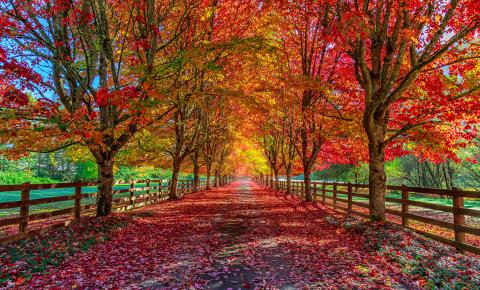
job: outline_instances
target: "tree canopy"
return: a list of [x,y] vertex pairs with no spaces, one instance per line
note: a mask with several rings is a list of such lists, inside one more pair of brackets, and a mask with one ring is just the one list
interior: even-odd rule
[[[290,1],[248,0],[168,0],[114,1],[110,0],[36,1],[0,0],[0,139],[2,152],[10,158],[19,158],[31,152],[53,152],[74,146],[89,156],[98,166],[99,191],[96,215],[107,215],[111,212],[114,165],[118,164],[145,165],[172,169],[172,182],[176,184],[180,172],[191,172],[197,182],[201,174],[216,181],[223,175],[262,175],[285,176],[289,182],[295,173],[304,176],[306,201],[312,201],[310,182],[314,170],[327,168],[335,164],[369,165],[370,213],[374,220],[385,220],[386,161],[409,154],[433,164],[466,160],[475,164],[479,155],[462,153],[459,149],[477,146],[480,109],[480,52],[479,48],[480,4],[477,0],[399,0],[312,0]],[[170,199],[177,199],[176,186],[171,186]]]

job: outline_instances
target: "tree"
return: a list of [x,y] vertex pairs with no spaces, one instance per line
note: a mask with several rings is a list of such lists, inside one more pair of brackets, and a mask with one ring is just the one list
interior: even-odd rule
[[472,42],[477,34],[479,25],[477,1],[403,1],[383,0],[369,1],[338,1],[339,26],[342,31],[343,46],[354,62],[352,68],[363,93],[363,126],[368,138],[369,160],[370,206],[370,215],[373,220],[385,220],[385,192],[386,188],[385,157],[388,145],[397,154],[405,154],[402,144],[412,140],[419,141],[419,135],[424,141],[436,139],[450,148],[456,146],[454,140],[469,137],[464,134],[446,136],[437,125],[459,126],[458,119],[468,123],[469,117],[466,113],[472,115],[478,105],[478,79],[470,81],[467,73],[479,56],[478,50]]
[[[12,150],[50,152],[76,144],[88,147],[99,167],[99,191],[97,197],[97,216],[110,214],[112,206],[113,166],[115,157],[136,133],[167,116],[172,109],[162,102],[164,95],[164,80],[170,76],[171,64],[175,62],[170,49],[171,43],[184,32],[181,25],[195,3],[178,1],[125,1],[115,6],[105,0],[60,1],[25,1],[6,0],[1,2],[1,23],[8,24],[0,33],[2,51],[23,60],[22,65],[36,77],[28,83],[37,96],[27,102],[25,98],[17,98],[17,105],[6,107],[1,116],[6,121],[2,141],[13,145]],[[3,68],[9,64],[4,58],[0,58]],[[3,104],[8,97],[5,93],[2,97]]]
[[227,158],[231,152],[231,144],[229,143],[223,143],[219,153],[218,160],[217,158],[215,169],[215,173],[214,182],[215,186],[219,186],[223,183],[222,179],[224,175],[226,166]]
[[276,124],[272,120],[269,122],[267,121],[263,126],[263,131],[262,142],[264,153],[268,161],[270,168],[273,173],[271,181],[271,186],[277,189],[278,180],[279,176],[279,172],[283,166],[282,159],[281,151],[282,147],[282,142],[284,138],[280,129],[276,128]]
[[335,8],[327,1],[319,1],[305,0],[303,1],[282,1],[276,7],[277,20],[279,29],[274,32],[274,41],[278,43],[276,46],[278,50],[277,55],[279,64],[274,67],[280,70],[279,77],[283,86],[278,95],[278,104],[290,106],[294,110],[293,114],[298,116],[294,121],[295,134],[298,138],[295,143],[296,152],[299,159],[302,164],[305,187],[305,197],[308,202],[313,200],[311,185],[311,175],[324,144],[337,136],[344,136],[348,131],[341,129],[346,121],[351,121],[351,116],[346,116],[343,111],[352,99],[346,94],[350,88],[342,83],[349,83],[349,75],[340,75],[344,70],[346,55],[339,48],[335,41],[335,32],[333,24],[338,20],[334,12]]
[[212,174],[212,169],[214,176],[214,185],[216,174],[215,169],[215,165],[217,162],[224,146],[227,141],[228,125],[225,110],[221,105],[218,110],[210,112],[209,116],[208,127],[206,134],[206,139],[205,143],[203,147],[202,155],[205,162],[206,170],[206,183],[207,181],[206,190],[210,189],[211,180]]
[[293,169],[296,159],[296,150],[295,143],[298,137],[297,132],[294,127],[294,118],[288,108],[284,108],[284,114],[282,120],[282,134],[283,136],[281,144],[281,153],[282,161],[284,166],[286,177],[286,193],[291,195],[291,180]]

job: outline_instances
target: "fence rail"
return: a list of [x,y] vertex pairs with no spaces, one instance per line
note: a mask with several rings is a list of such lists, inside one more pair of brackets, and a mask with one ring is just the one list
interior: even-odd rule
[[[480,192],[460,190],[456,189],[452,190],[425,188],[401,186],[387,186],[387,190],[390,194],[395,192],[398,197],[386,197],[387,206],[386,210],[387,216],[387,221],[400,224],[428,237],[454,247],[461,252],[465,251],[480,255],[480,227],[466,223],[466,218],[480,218],[480,208],[465,208],[465,199],[480,199]],[[355,215],[368,218],[369,200],[369,186],[365,184],[360,184],[312,181],[312,193],[315,199],[349,215]],[[446,205],[411,199],[412,195],[427,195],[452,199],[451,205]],[[412,225],[411,221],[419,222],[453,232],[451,238],[446,237]],[[280,191],[287,192],[287,181],[267,181],[259,179],[255,180],[267,186],[272,186]],[[291,181],[291,192],[304,198],[304,181]],[[423,215],[417,210],[412,210],[412,207],[422,210],[435,211],[448,214],[445,221],[432,215]],[[473,243],[466,238],[466,234],[471,235]]]
[[[95,211],[95,199],[97,195],[96,189],[97,183],[91,182],[77,182],[75,183],[43,184],[34,184],[26,183],[19,185],[0,185],[0,195],[9,193],[20,196],[19,200],[13,201],[0,202],[0,210],[12,211],[14,213],[2,212],[5,216],[0,218],[0,243],[7,243],[22,239],[55,227],[66,225],[73,219],[78,219],[82,216],[93,215]],[[124,188],[113,190],[113,211],[118,212],[135,208],[154,203],[167,199],[171,184],[171,180],[139,180],[124,184],[115,184]],[[70,189],[72,194],[32,199],[31,192],[37,190],[53,190],[56,189]],[[194,192],[194,180],[179,180],[177,187],[177,194],[182,195]],[[32,207],[49,205],[60,202],[71,202],[66,205],[57,206],[54,210],[32,212]],[[55,220],[51,224],[41,225],[34,229],[29,228],[32,222],[39,222],[47,220],[57,216],[60,220]],[[232,177],[222,177],[217,184],[221,185],[233,181]],[[207,188],[207,180],[200,180],[199,189],[203,190]],[[214,187],[213,180],[209,186]],[[83,192],[87,189],[91,192]]]

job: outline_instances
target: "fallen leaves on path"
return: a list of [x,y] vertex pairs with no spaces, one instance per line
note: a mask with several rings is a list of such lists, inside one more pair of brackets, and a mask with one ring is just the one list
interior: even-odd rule
[[[113,216],[101,221],[85,219],[75,225],[9,246],[29,253],[36,242],[40,250],[16,257],[9,256],[8,262],[2,261],[2,286],[19,286],[27,288],[196,289],[277,289],[283,287],[292,287],[297,289],[342,288],[356,288],[360,289],[405,287],[409,288],[442,287],[459,288],[480,286],[478,260],[451,253],[437,243],[431,242],[398,227],[375,224],[351,224],[331,216],[325,208],[315,204],[302,202],[298,198],[263,189],[252,183],[235,183],[223,188],[191,194],[178,201],[166,202],[142,208],[120,216]],[[34,270],[27,260],[45,257],[46,250],[52,247],[62,253],[69,253],[57,261],[47,261],[40,271]],[[30,265],[21,267],[23,275],[15,275],[19,265]],[[1,249],[2,259],[8,251]],[[98,227],[99,231],[92,233],[92,228]],[[52,239],[56,242],[42,243]],[[88,245],[90,238],[95,241]]]

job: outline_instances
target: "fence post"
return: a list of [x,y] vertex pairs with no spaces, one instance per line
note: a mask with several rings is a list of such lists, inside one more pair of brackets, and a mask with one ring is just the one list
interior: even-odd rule
[[323,182],[322,187],[322,203],[325,204],[326,200],[326,184],[327,183]]
[[79,219],[81,214],[81,186],[77,185],[75,187],[75,200],[74,215],[74,219]]
[[147,191],[146,189],[147,201],[149,202],[151,201],[150,192],[150,179],[148,179],[147,178],[146,183]]
[[301,182],[300,185],[300,197],[303,199],[305,199],[306,195],[305,193],[305,189],[304,182]]
[[333,207],[335,207],[337,203],[337,182],[334,182],[333,187]]
[[182,197],[185,193],[184,191],[185,187],[184,180],[182,180],[181,183],[181,191]]
[[409,211],[409,206],[408,202],[409,198],[409,191],[407,186],[403,185],[402,186],[402,195],[401,199],[402,203],[402,226],[408,227],[409,225],[409,219],[407,216],[407,215]]
[[[459,211],[464,208],[464,197],[460,196],[458,196],[458,192],[456,188],[454,188],[453,190],[452,188],[453,202],[454,225],[455,239],[455,241],[459,243],[465,243],[465,232],[462,231],[460,227],[461,226],[465,225],[465,218],[464,214],[463,214]],[[461,248],[457,246],[456,248],[458,252],[464,252]]]
[[133,206],[134,204],[134,199],[135,185],[135,181],[131,181],[130,186],[129,204],[129,205]]
[[311,183],[313,184],[313,200],[316,201],[317,197],[317,183],[315,182]]
[[27,182],[23,184],[23,187],[21,193],[21,201],[25,203],[20,207],[20,216],[22,220],[19,224],[19,232],[24,234],[27,230],[28,224],[29,209],[30,191],[30,184],[31,183]]
[[159,198],[161,198],[163,193],[162,190],[163,192],[163,180],[162,178],[159,182],[159,189],[158,187]]
[[347,189],[348,195],[348,215],[351,215],[352,209],[352,185],[349,181],[348,186],[348,191]]

